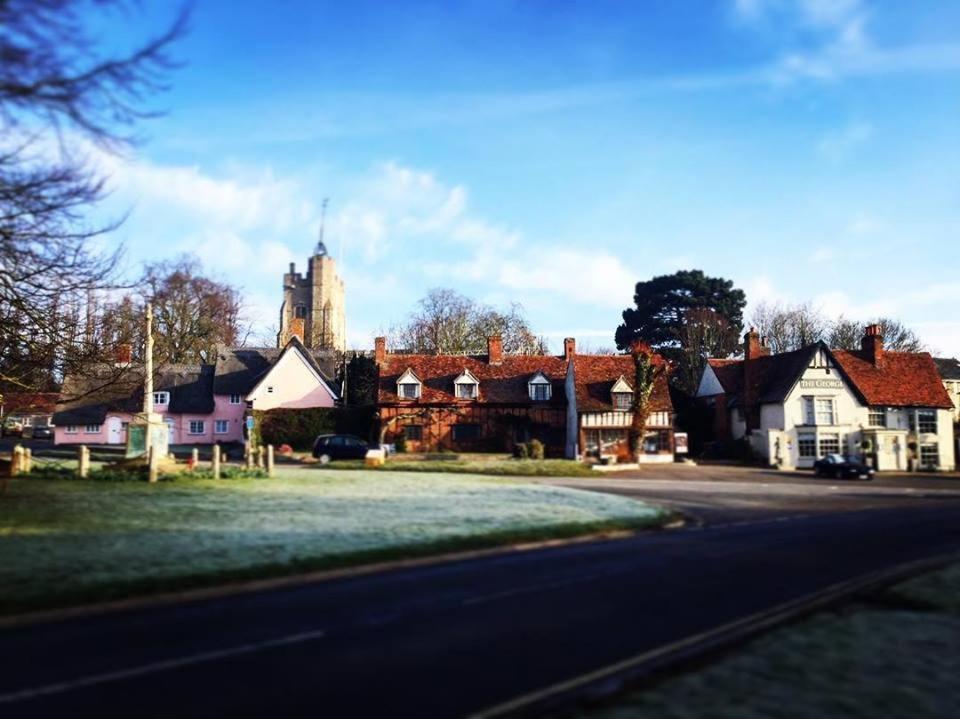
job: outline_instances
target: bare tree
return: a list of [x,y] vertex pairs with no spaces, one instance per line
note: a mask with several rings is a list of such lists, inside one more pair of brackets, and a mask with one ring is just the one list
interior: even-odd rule
[[[185,15],[181,15],[167,31],[125,56],[104,56],[80,19],[80,11],[91,6],[78,0],[0,0],[0,209],[0,389],[50,389],[70,366],[82,366],[95,354],[88,333],[64,332],[80,319],[79,309],[93,292],[117,285],[114,271],[120,252],[101,254],[93,248],[92,240],[116,228],[117,222],[93,225],[84,219],[88,210],[104,197],[104,181],[85,165],[70,138],[81,137],[112,149],[131,139],[126,133],[139,120],[151,114],[144,107],[147,96],[163,88],[160,81],[173,64],[167,51],[184,29]],[[95,7],[125,4],[104,0]]]
[[730,323],[724,316],[709,308],[695,308],[685,311],[683,322],[677,332],[681,351],[678,361],[674,380],[681,389],[691,395],[695,394],[707,363],[708,358],[729,355],[737,349],[735,334],[731,332]]
[[753,310],[750,317],[750,323],[766,341],[772,352],[777,353],[792,351],[814,343],[824,338],[829,330],[830,324],[820,310],[807,303],[803,303],[792,305],[760,303]]
[[531,331],[520,305],[513,303],[506,312],[476,302],[451,289],[433,289],[419,301],[417,307],[405,321],[391,331],[397,346],[416,353],[427,354],[481,354],[487,351],[487,338],[493,335],[501,335],[505,352],[513,354],[544,354],[546,343]]

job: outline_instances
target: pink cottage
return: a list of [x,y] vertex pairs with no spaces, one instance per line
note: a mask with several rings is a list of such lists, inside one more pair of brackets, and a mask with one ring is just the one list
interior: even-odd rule
[[[244,420],[249,409],[333,407],[339,399],[335,390],[336,358],[333,351],[310,351],[294,336],[283,348],[218,348],[215,364],[162,366],[154,378],[153,408],[168,424],[170,445],[242,442],[244,437]],[[56,444],[125,444],[127,425],[143,405],[143,367],[120,358],[119,362],[94,366],[83,373],[66,377],[54,419]]]

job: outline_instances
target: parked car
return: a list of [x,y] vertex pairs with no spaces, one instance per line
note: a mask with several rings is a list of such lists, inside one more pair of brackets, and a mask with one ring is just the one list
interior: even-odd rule
[[848,459],[838,454],[829,454],[814,463],[814,474],[819,477],[833,477],[839,479],[858,479],[869,480],[873,479],[875,471],[864,464]]
[[312,455],[323,465],[333,460],[342,459],[364,459],[369,448],[367,442],[353,435],[342,435],[330,434],[318,436],[314,443]]
[[32,428],[32,438],[37,439],[51,439],[53,436],[53,428],[48,425],[37,425]]
[[23,425],[21,421],[16,419],[9,419],[0,426],[0,436],[23,436]]

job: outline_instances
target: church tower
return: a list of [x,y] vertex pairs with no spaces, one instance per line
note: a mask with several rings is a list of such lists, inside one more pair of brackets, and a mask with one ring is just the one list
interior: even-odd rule
[[342,280],[337,273],[335,260],[329,255],[323,240],[323,227],[321,224],[320,237],[313,256],[309,258],[306,276],[296,271],[295,263],[290,263],[289,272],[284,275],[283,284],[284,298],[280,313],[280,331],[278,335],[278,346],[283,347],[294,334],[301,339],[306,347],[315,350],[346,350],[345,288]]

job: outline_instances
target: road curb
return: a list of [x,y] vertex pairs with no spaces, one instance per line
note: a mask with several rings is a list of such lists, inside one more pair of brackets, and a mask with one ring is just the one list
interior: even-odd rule
[[0,630],[10,628],[63,621],[125,611],[156,608],[181,603],[203,601],[369,575],[398,570],[424,568],[463,561],[509,555],[581,544],[624,539],[648,532],[679,528],[685,525],[685,518],[672,511],[666,523],[656,527],[600,532],[572,537],[504,545],[480,549],[446,553],[414,558],[363,564],[357,566],[252,580],[223,585],[137,596],[116,600],[62,608],[23,613],[0,618]]
[[960,553],[956,552],[906,563],[833,584],[819,591],[672,643],[637,655],[602,668],[529,693],[469,715],[468,719],[539,716],[568,709],[580,704],[608,698],[653,675],[678,669],[690,662],[743,643],[765,632],[845,601],[863,593],[960,561]]

